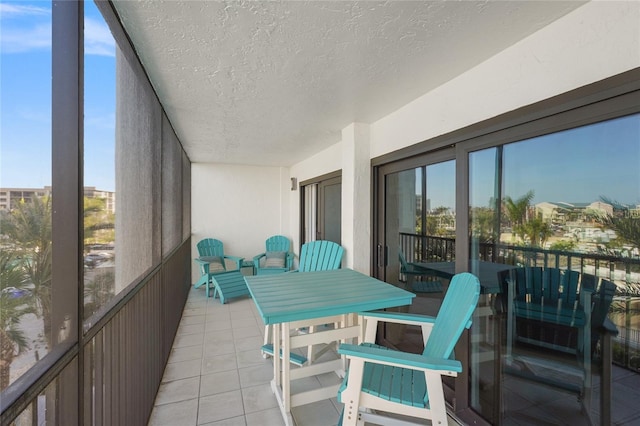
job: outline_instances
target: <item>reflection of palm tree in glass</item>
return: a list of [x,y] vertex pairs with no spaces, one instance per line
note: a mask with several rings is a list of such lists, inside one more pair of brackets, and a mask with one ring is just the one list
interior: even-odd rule
[[602,224],[603,227],[611,229],[616,233],[617,238],[623,242],[631,245],[635,248],[640,248],[640,218],[628,217],[629,216],[618,217],[611,215],[604,215],[599,217],[598,221]]
[[472,208],[471,215],[472,237],[481,242],[488,243],[494,243],[494,228],[495,214],[493,210],[488,208],[480,207],[478,208]]
[[530,203],[535,193],[531,190],[523,196],[515,200],[508,196],[504,197],[504,205],[508,219],[511,225],[513,237],[520,237],[524,240],[526,235],[524,231],[523,226],[527,220]]
[[26,289],[27,281],[23,270],[13,254],[3,250],[0,254],[0,390],[5,389],[10,383],[10,369],[15,357],[30,347],[24,333],[19,327],[22,316],[33,312],[29,305],[25,303],[24,298],[15,294],[27,294]]
[[[617,239],[624,243],[631,245],[635,249],[640,249],[640,218],[636,217],[631,217],[628,213],[628,208],[610,200],[603,198],[603,201],[614,206],[614,214],[606,214],[599,216],[598,220],[603,228],[611,229],[616,232]],[[640,283],[636,282],[626,282],[624,287],[619,286],[617,292],[622,298],[615,301],[611,306],[611,312],[622,316],[624,323],[626,333],[630,333],[636,328],[633,324],[634,319],[640,314],[637,301],[640,296]],[[617,361],[627,365],[631,362],[633,350],[628,346],[631,339],[628,334],[623,341],[625,345],[624,352],[624,359]]]
[[531,246],[536,247],[542,247],[548,238],[553,234],[549,223],[543,220],[542,217],[536,217],[524,222],[521,226],[521,231],[528,241]]
[[[628,208],[618,203],[602,197],[603,202],[614,206],[614,214],[604,214],[599,216],[597,220],[603,228],[607,228],[614,231],[618,240],[625,244],[631,245],[635,249],[640,249],[640,217],[631,217],[628,213]],[[640,283],[627,283],[624,289],[619,289],[626,295],[636,297],[640,296]]]
[[32,285],[30,301],[35,306],[37,314],[43,319],[44,334],[48,348],[51,348],[51,255],[52,221],[51,198],[47,196],[43,197],[35,197],[28,202],[22,201],[4,218],[2,225],[3,233],[8,236],[16,246],[15,253],[21,257],[22,265],[29,280]]

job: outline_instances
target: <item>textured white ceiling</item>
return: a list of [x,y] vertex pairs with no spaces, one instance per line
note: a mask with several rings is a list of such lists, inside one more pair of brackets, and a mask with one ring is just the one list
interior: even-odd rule
[[341,129],[353,122],[372,122],[471,68],[583,4],[579,1],[226,1],[126,0],[113,2],[176,131],[192,161],[255,165],[288,166],[308,157],[339,141]]

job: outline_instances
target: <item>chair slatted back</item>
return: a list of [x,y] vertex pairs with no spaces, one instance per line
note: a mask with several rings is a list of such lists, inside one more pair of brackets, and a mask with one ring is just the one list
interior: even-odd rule
[[290,248],[290,241],[287,237],[280,235],[275,235],[267,239],[265,243],[267,252],[289,252]]
[[[581,290],[581,281],[580,273],[576,271],[566,270],[555,268],[531,267],[519,267],[511,270],[502,275],[504,279],[508,278],[515,282],[515,300],[526,303],[543,304],[546,306],[556,306],[569,309],[572,309],[575,304],[580,301],[579,295]],[[589,288],[592,284],[582,285]]]
[[464,329],[471,327],[471,318],[478,302],[480,291],[480,285],[477,277],[469,273],[459,273],[453,277],[447,290],[435,322],[422,355],[441,358],[449,358]]
[[198,252],[200,257],[224,257],[224,246],[222,241],[215,239],[211,238],[207,238],[198,242],[197,245]]
[[610,306],[612,302],[617,289],[617,286],[612,282],[605,279],[601,279],[600,283],[592,299],[593,307],[591,320],[592,322],[592,331],[603,325],[608,314]]
[[322,271],[339,269],[341,265],[341,261],[344,253],[344,248],[335,242],[323,240],[318,240],[303,244],[301,248],[299,267],[298,270],[301,272]]
[[399,259],[401,267],[400,273],[405,274],[410,271],[410,269],[405,256],[401,249],[398,253],[399,255]]

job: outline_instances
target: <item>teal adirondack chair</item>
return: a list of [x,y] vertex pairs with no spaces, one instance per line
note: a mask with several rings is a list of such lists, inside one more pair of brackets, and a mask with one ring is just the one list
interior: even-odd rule
[[[433,280],[428,271],[420,268],[411,263],[407,262],[406,258],[403,252],[399,249],[400,273],[406,276],[407,290],[417,293],[435,293],[443,291],[442,283],[437,280]],[[427,277],[432,279],[430,280],[423,280],[417,281],[415,277]]]
[[[197,248],[199,257],[194,259],[199,266],[201,275],[197,282],[194,285],[195,289],[205,284],[206,292],[208,298],[210,289],[213,286],[211,276],[220,273],[227,272],[225,258],[235,262],[237,270],[240,270],[244,259],[240,257],[225,255],[222,241],[211,238],[201,240],[197,244]],[[218,296],[214,286],[214,298]]]
[[286,237],[281,235],[277,235],[268,238],[265,243],[265,252],[257,255],[253,257],[255,275],[271,274],[287,272],[291,269],[293,261],[293,253],[290,252],[290,240]]
[[[364,421],[376,424],[393,424],[387,413],[392,413],[417,418],[415,424],[425,424],[424,419],[431,420],[433,425],[447,425],[447,418],[443,387],[442,376],[454,377],[463,370],[461,363],[452,357],[454,348],[464,329],[471,327],[471,317],[477,305],[480,292],[480,285],[477,277],[469,273],[461,273],[453,277],[436,318],[421,315],[390,312],[372,312],[362,314],[366,321],[365,341],[361,345],[341,344],[337,352],[350,360],[349,369],[338,394],[338,400],[345,404],[339,423],[343,425],[364,425]],[[425,347],[422,354],[406,353],[374,345],[378,322],[389,322],[421,326]]]
[[[331,270],[340,269],[342,259],[344,252],[344,248],[340,245],[334,242],[326,240],[317,240],[303,244],[301,248],[298,272],[307,272]],[[310,364],[316,358],[330,348],[337,345],[337,344],[326,346],[315,353],[313,346],[308,346],[307,357]],[[314,332],[316,327],[310,327],[308,332]]]
[[323,240],[318,240],[303,244],[301,248],[300,258],[298,272],[305,272],[331,270],[340,269],[342,259],[344,252],[344,248],[335,242]]
[[[318,240],[303,244],[301,248],[299,267],[295,272],[310,272],[340,269],[342,259],[344,252],[344,248],[335,242],[323,240]],[[313,346],[308,346],[307,357],[291,354],[291,362],[297,365],[301,365],[307,362],[311,363],[315,358],[332,346],[328,346],[315,353]],[[263,355],[273,356],[272,331],[270,326],[266,326],[265,331],[264,344],[262,348]],[[310,327],[308,332],[314,332],[314,327]]]

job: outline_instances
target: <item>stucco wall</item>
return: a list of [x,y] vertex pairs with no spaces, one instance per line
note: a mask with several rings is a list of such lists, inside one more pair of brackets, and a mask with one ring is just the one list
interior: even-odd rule
[[[249,258],[264,251],[264,242],[269,236],[280,234],[291,237],[289,211],[289,199],[290,185],[288,169],[273,167],[239,166],[232,165],[193,163],[192,168],[192,235],[193,255],[197,256],[195,246],[202,238],[215,238],[224,242],[225,254]],[[194,278],[199,275],[194,264],[193,271]]]
[[640,66],[640,2],[610,2],[596,1],[585,5],[456,78],[372,124],[371,135],[371,154],[372,158],[455,130],[606,78]]

